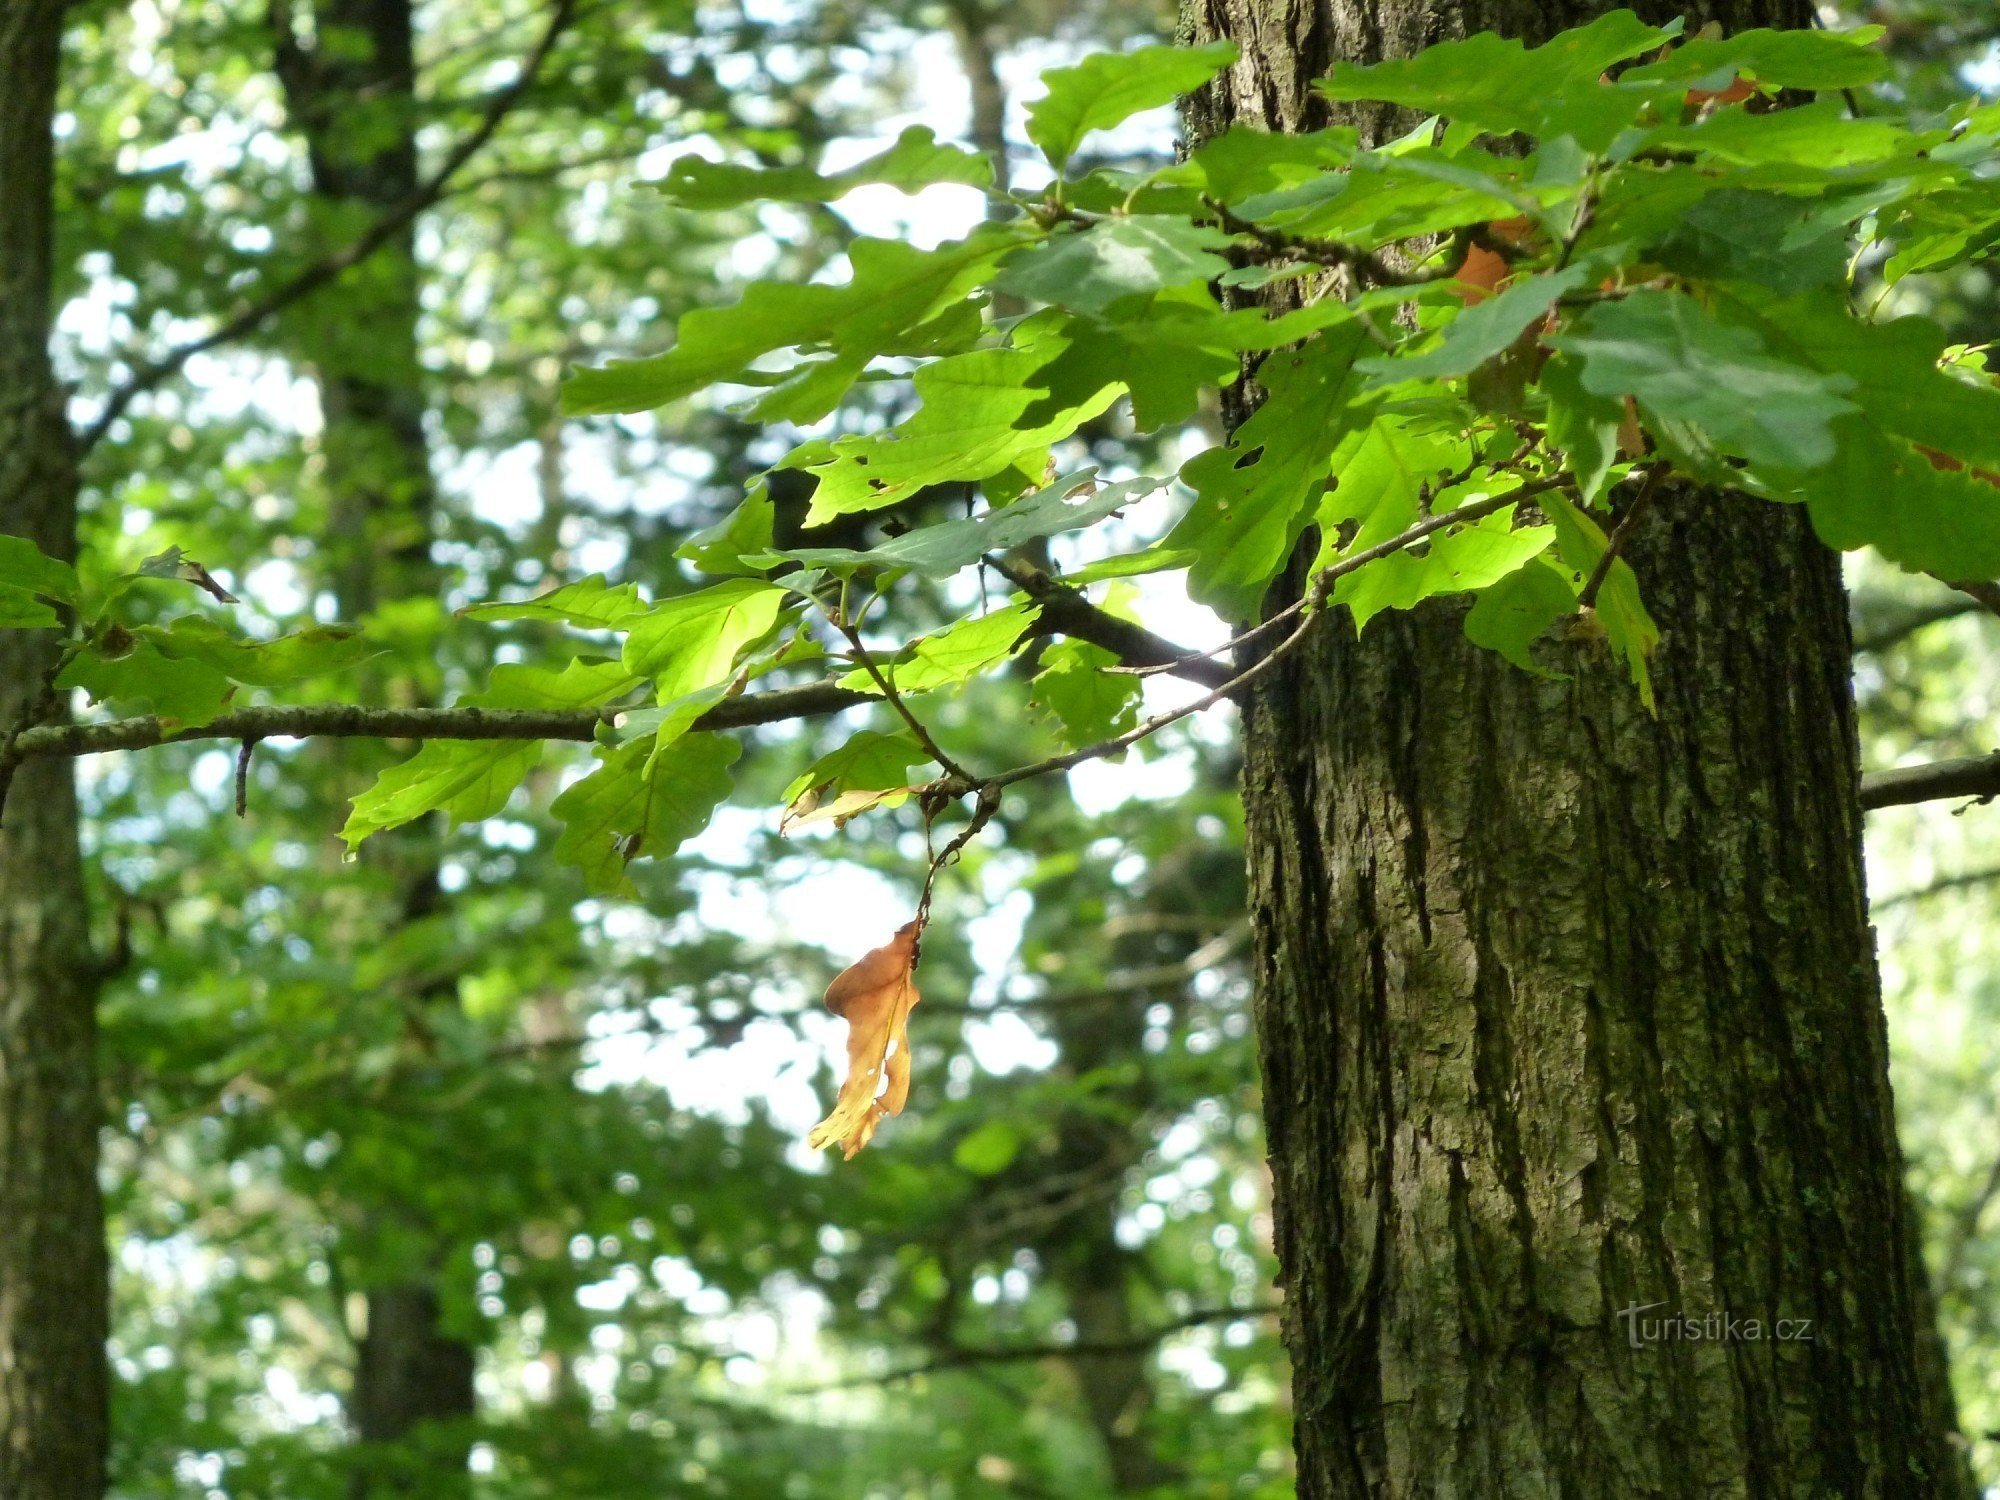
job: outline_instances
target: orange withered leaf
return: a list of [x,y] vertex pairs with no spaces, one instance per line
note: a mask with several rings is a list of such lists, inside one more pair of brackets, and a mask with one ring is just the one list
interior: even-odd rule
[[[1469,307],[1478,304],[1496,293],[1513,271],[1507,257],[1482,244],[1471,244],[1448,289]],[[1518,243],[1532,234],[1534,226],[1525,216],[1491,222],[1487,227],[1489,234],[1506,243]]]
[[808,1136],[808,1146],[817,1150],[838,1143],[849,1160],[868,1144],[883,1116],[899,1114],[907,1100],[910,1070],[907,1025],[909,1011],[921,999],[912,976],[922,924],[914,921],[903,926],[888,943],[868,952],[834,979],[825,995],[826,1009],[848,1021],[848,1072],[831,1113]]

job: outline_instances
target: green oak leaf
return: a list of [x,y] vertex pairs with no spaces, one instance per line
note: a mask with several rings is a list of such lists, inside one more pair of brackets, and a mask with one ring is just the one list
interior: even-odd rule
[[759,167],[710,162],[693,155],[676,159],[658,186],[665,197],[686,208],[713,210],[759,201],[830,203],[859,187],[878,183],[913,192],[941,182],[987,188],[994,180],[993,163],[983,155],[937,142],[933,132],[925,126],[910,126],[887,149],[841,172],[826,175],[806,166]]
[[1475,645],[1495,651],[1520,668],[1540,677],[1561,678],[1569,676],[1541,666],[1534,658],[1531,647],[1559,619],[1575,610],[1577,596],[1563,568],[1544,555],[1480,591],[1463,624],[1466,635]]
[[[542,756],[542,741],[467,741],[433,740],[424,744],[412,758],[384,771],[372,787],[356,797],[341,835],[351,850],[373,833],[405,824],[434,811],[443,811],[456,824],[478,821],[497,814]],[[461,700],[464,706],[501,709],[578,709],[605,706],[634,689],[640,680],[619,662],[574,660],[559,668],[517,663],[496,665],[486,688]]]
[[378,654],[379,648],[351,627],[314,627],[266,641],[239,636],[203,616],[180,616],[167,627],[141,627],[137,634],[168,658],[205,663],[236,684],[273,689],[342,670]]
[[1485,589],[1515,572],[1544,552],[1554,540],[1553,526],[1513,527],[1511,508],[1463,526],[1435,533],[1424,548],[1400,551],[1374,560],[1337,581],[1331,599],[1349,606],[1358,632],[1383,611],[1411,609],[1428,597]]
[[[1417,521],[1425,494],[1436,491],[1443,479],[1465,467],[1466,444],[1456,431],[1387,414],[1351,434],[1336,455],[1333,467],[1338,480],[1316,510],[1315,519],[1321,531],[1321,545],[1311,567],[1315,572],[1340,559],[1395,537]],[[1463,488],[1434,497],[1439,508],[1450,509],[1447,499],[1471,498]]]
[[39,600],[48,600],[74,605],[80,599],[80,583],[71,565],[44,554],[30,538],[0,533],[0,626],[39,626],[59,624],[58,616]]
[[482,741],[434,740],[426,742],[413,757],[383,772],[369,789],[356,796],[341,835],[351,850],[372,834],[405,824],[434,811],[443,811],[455,824],[478,821],[496,815],[542,755],[541,741],[495,740]]
[[[1660,640],[1659,630],[1642,603],[1637,575],[1622,557],[1615,558],[1596,597],[1595,614],[1612,649],[1622,657],[1643,705],[1652,713],[1655,702],[1649,661]],[[1537,497],[1556,529],[1555,551],[1578,591],[1592,574],[1609,543],[1599,523],[1555,490]]]
[[1214,281],[1229,271],[1229,263],[1214,252],[1231,244],[1231,237],[1219,229],[1164,215],[1136,215],[1109,219],[1016,251],[1001,265],[996,283],[1001,290],[1023,298],[1094,313],[1103,312],[1122,299],[1182,286]]
[[663,600],[630,621],[622,657],[626,669],[636,676],[653,678],[660,700],[680,698],[727,681],[740,653],[772,631],[788,598],[786,590],[761,580],[741,579]]
[[1381,101],[1441,116],[1496,135],[1525,132],[1544,137],[1574,134],[1600,149],[1636,117],[1649,95],[1642,91],[1616,88],[1599,82],[1608,67],[1655,48],[1679,33],[1679,22],[1663,28],[1646,25],[1629,11],[1616,10],[1532,48],[1489,32],[1428,47],[1411,57],[1366,65],[1340,63],[1317,87],[1326,97],[1339,102]]
[[1522,277],[1502,292],[1452,315],[1436,345],[1414,355],[1374,356],[1358,361],[1356,367],[1370,375],[1372,384],[1382,385],[1411,380],[1440,379],[1464,375],[1510,348],[1526,332],[1542,320],[1560,297],[1584,284],[1589,274],[1581,267],[1572,266],[1556,273]]
[[581,870],[588,890],[597,895],[635,895],[626,867],[633,859],[668,855],[704,828],[733,785],[728,771],[742,751],[734,737],[708,733],[686,734],[662,750],[646,738],[598,749],[599,765],[556,797],[550,810],[565,826],[555,845],[556,858]]
[[765,554],[763,561],[787,560],[834,570],[850,570],[862,566],[905,568],[929,578],[943,579],[993,553],[1002,553],[1031,541],[1091,525],[1163,487],[1164,480],[1141,477],[1101,486],[1095,483],[1095,470],[1084,470],[1037,491],[972,517],[922,527],[885,540],[870,550],[812,548]]
[[530,620],[560,623],[587,630],[621,630],[648,608],[633,585],[610,585],[602,575],[593,575],[526,601],[480,603],[463,608],[457,613],[466,618],[492,622]]
[[1597,395],[1582,385],[1580,360],[1559,352],[1544,364],[1537,381],[1547,400],[1546,422],[1549,442],[1564,455],[1585,503],[1594,504],[1602,493],[1611,468],[1619,457],[1618,436],[1625,414],[1624,402],[1618,397]]
[[904,351],[913,339],[921,341],[926,324],[946,313],[983,282],[999,257],[1039,233],[1030,225],[1018,222],[984,227],[967,238],[924,251],[889,239],[858,239],[849,249],[851,277],[841,284],[769,281],[753,284],[734,307],[694,311],[681,321],[676,345],[667,353],[576,372],[564,386],[564,409],[573,415],[646,411],[676,401],[704,388],[741,379],[758,359],[782,349],[822,345],[847,358],[856,374],[870,357]]
[[1879,80],[1889,71],[1889,59],[1872,46],[1885,28],[1869,26],[1843,31],[1749,29],[1727,37],[1698,37],[1675,48],[1659,60],[1628,71],[1624,76],[1628,81],[1720,89],[1739,74],[1774,89],[1829,90],[1861,87]]
[[148,635],[117,628],[75,657],[55,680],[59,689],[84,688],[94,703],[117,702],[148,706],[155,716],[175,726],[195,726],[211,720],[224,709],[234,688],[229,678],[206,661],[168,656]]
[[911,769],[928,762],[928,755],[907,731],[886,732],[866,730],[858,732],[837,748],[816,760],[786,787],[781,799],[788,807],[806,792],[816,789],[876,790],[906,786]]
[[1031,701],[1056,717],[1068,745],[1078,749],[1126,731],[1135,725],[1144,683],[1137,675],[1110,672],[1121,660],[1108,650],[1087,642],[1065,638],[1046,648],[1040,659],[1041,668],[1030,685]]
[[1727,188],[1705,194],[1680,214],[1671,233],[1654,248],[1653,257],[1669,269],[1697,279],[1752,281],[1785,294],[1844,281],[1851,237],[1844,216],[1828,213],[1820,203],[1780,194]]
[[1832,422],[1855,407],[1847,394],[1856,388],[1851,376],[1826,372],[1776,357],[1754,328],[1717,319],[1688,295],[1642,289],[1623,298],[1595,305],[1548,343],[1582,362],[1582,386],[1599,396],[1634,396],[1644,411],[1691,424],[1720,448],[1758,464],[1785,470],[1814,469],[1827,462],[1835,451]]
[[758,575],[763,566],[750,560],[768,553],[773,545],[776,509],[765,483],[760,480],[752,487],[742,503],[716,524],[692,535],[676,551],[675,556],[693,564],[700,571],[715,575]]
[[944,480],[984,480],[1071,434],[1080,424],[1103,412],[1123,393],[1120,385],[1086,383],[1073,389],[1052,390],[1051,364],[1065,346],[1060,336],[1039,341],[1033,348],[983,349],[938,360],[918,370],[912,380],[922,404],[914,415],[888,432],[839,439],[831,445],[831,456],[804,466],[819,479],[805,524],[817,526],[838,515],[885,507]]
[[[916,641],[892,663],[878,664],[898,693],[917,693],[962,684],[1012,656],[1021,640],[1040,613],[1039,605],[1014,603],[961,621]],[[858,668],[839,679],[840,686],[868,692],[880,691],[865,668]]]
[[1369,410],[1355,362],[1369,341],[1360,323],[1340,324],[1298,350],[1274,353],[1257,374],[1268,395],[1264,403],[1223,446],[1200,453],[1183,467],[1180,478],[1197,494],[1194,504],[1164,543],[1196,554],[1188,575],[1191,596],[1233,619],[1248,619],[1308,523],[1329,480],[1331,464],[1343,438],[1367,422]]
[[1112,127],[1145,110],[1167,105],[1202,85],[1239,55],[1234,42],[1216,42],[1201,47],[1151,46],[1124,53],[1099,53],[1074,66],[1044,73],[1045,96],[1027,106],[1027,135],[1060,173],[1085,137],[1097,130]]
[[1872,424],[1884,431],[1981,467],[2000,468],[2000,390],[1987,379],[1949,372],[1941,366],[1948,337],[1934,320],[1912,315],[1876,325],[1852,316],[1841,293],[1829,290],[1779,301],[1757,302],[1733,297],[1727,305],[1756,326],[1767,344],[1841,382]]
[[1885,436],[1862,420],[1850,417],[1840,425],[1840,454],[1835,464],[1796,479],[1793,490],[1804,498],[1816,531],[1827,544],[1843,551],[1869,545],[1896,564],[1949,579],[1987,579],[2000,577],[2000,485],[1993,471],[1951,467],[1955,460],[1932,461],[1907,444]]

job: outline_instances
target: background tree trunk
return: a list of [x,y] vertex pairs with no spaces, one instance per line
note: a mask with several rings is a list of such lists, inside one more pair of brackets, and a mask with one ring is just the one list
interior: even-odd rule
[[[376,253],[351,288],[341,315],[316,323],[298,351],[315,369],[325,424],[326,480],[334,525],[327,541],[327,576],[343,619],[361,619],[391,601],[438,598],[443,580],[431,557],[436,495],[424,425],[426,403],[419,349],[421,281],[413,225]],[[332,210],[359,214],[363,224],[413,197],[419,188],[413,16],[409,0],[322,0],[313,6],[313,48],[301,46],[283,9],[277,12],[277,62],[292,114],[306,137],[315,197]],[[441,1246],[431,1265],[364,1287],[366,1325],[358,1351],[348,1412],[363,1446],[412,1443],[387,1463],[364,1453],[352,1487],[356,1497],[382,1493],[457,1494],[464,1489],[469,1431],[450,1438],[422,1430],[431,1423],[467,1423],[476,1413],[474,1349],[447,1330],[436,1280],[446,1256]],[[442,911],[434,828],[421,824],[373,840],[368,857],[393,867],[400,890],[394,921],[423,922]],[[419,640],[391,672],[375,674],[369,696],[377,701],[437,701],[432,640]],[[455,977],[428,984],[425,1003],[456,999]],[[363,1219],[379,1211],[406,1215],[409,1205],[356,1206]]]
[[[1245,782],[1262,1064],[1295,1391],[1300,1497],[1942,1496],[1969,1493],[1945,1395],[1925,1375],[1923,1318],[1888,1085],[1884,1028],[1863,886],[1847,617],[1838,566],[1795,509],[1683,489],[1657,503],[1630,552],[1664,639],[1654,666],[1660,711],[1649,718],[1619,666],[1586,642],[1549,645],[1568,680],[1539,680],[1470,645],[1445,602],[1375,622],[1360,642],[1337,620],[1260,692],[1248,716]],[[1195,0],[1185,27],[1195,39],[1236,38],[1245,56],[1191,111],[1192,127],[1317,128],[1332,114],[1308,89],[1337,57],[1370,62],[1485,27],[1537,40],[1610,7],[1586,3]],[[1726,28],[1808,22],[1789,0],[1704,6]]]
[[[99,1115],[95,1051],[96,972],[90,948],[71,767],[65,760],[39,760],[22,766],[11,782],[0,827],[0,1494],[11,1500],[77,1500],[103,1492],[107,1442],[107,1275],[97,1167]],[[0,9],[0,412],[0,532],[29,537],[53,557],[75,558],[76,474],[63,390],[50,369],[53,116],[65,4],[58,0],[14,0]],[[60,711],[46,684],[57,650],[51,631],[0,630],[0,730]]]

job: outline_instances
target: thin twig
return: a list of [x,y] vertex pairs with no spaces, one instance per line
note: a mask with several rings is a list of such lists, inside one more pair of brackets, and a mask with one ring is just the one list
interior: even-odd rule
[[858,626],[850,621],[844,608],[835,607],[827,611],[828,619],[850,643],[857,661],[900,717],[904,720],[927,755],[952,777],[968,786],[976,785],[979,781],[937,744],[926,727],[904,700],[889,677],[884,674],[863,641]]
[[98,417],[77,436],[77,453],[83,454],[100,442],[137,397],[157,387],[198,355],[249,334],[287,308],[343,275],[382,248],[443,195],[456,173],[482,149],[533,84],[562,32],[573,18],[575,0],[556,0],[550,21],[513,82],[495,93],[481,119],[412,193],[381,216],[350,245],[318,261],[248,305],[211,332],[139,365],[128,379],[112,391]]
[[1578,597],[1577,606],[1579,611],[1594,610],[1598,594],[1645,511],[1668,473],[1670,466],[1663,463],[1655,465],[1647,472],[1638,494],[1616,525],[1601,555]]

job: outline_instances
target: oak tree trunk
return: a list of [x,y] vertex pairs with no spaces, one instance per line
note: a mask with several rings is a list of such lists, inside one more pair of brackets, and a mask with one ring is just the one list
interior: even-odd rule
[[[0,824],[0,1495],[10,1500],[86,1500],[103,1490],[107,1440],[107,1274],[97,1169],[99,1112],[95,1051],[96,971],[90,948],[71,763],[46,758],[25,764],[13,775]],[[0,532],[30,538],[52,557],[74,560],[77,478],[63,390],[50,368],[53,117],[64,6],[61,0],[9,0],[0,6]],[[0,630],[0,733],[61,711],[48,682],[57,652],[53,630]]]
[[[1337,618],[1258,693],[1246,723],[1246,802],[1262,1067],[1296,1405],[1300,1497],[1945,1497],[1969,1492],[1930,1351],[1894,1130],[1877,975],[1865,906],[1847,618],[1837,559],[1815,541],[1800,510],[1681,488],[1656,503],[1629,552],[1661,632],[1654,718],[1604,651],[1581,639],[1545,643],[1564,680],[1537,679],[1465,641],[1461,609],[1441,600],[1355,631]],[[1535,41],[1608,7],[1577,0],[1190,0],[1189,33],[1238,40],[1244,58],[1190,109],[1192,127],[1317,128],[1333,116],[1308,88],[1337,59],[1373,61],[1486,27]],[[1705,9],[1727,29],[1808,21],[1792,0],[1742,0]],[[1374,136],[1405,123],[1366,113],[1356,122]]]

